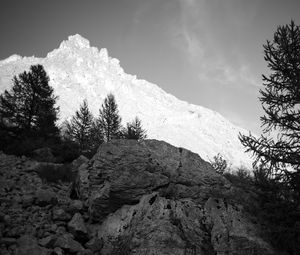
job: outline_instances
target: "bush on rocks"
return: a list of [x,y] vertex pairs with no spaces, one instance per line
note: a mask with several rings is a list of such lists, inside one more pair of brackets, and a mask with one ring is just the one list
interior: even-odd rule
[[48,182],[56,183],[60,181],[65,182],[72,182],[74,178],[71,165],[69,164],[54,164],[50,163],[48,164],[42,164],[38,167],[37,172],[40,178],[44,181]]

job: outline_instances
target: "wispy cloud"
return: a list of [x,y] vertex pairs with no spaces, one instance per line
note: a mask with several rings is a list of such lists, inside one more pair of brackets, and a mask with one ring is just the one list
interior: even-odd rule
[[[213,15],[218,15],[212,11],[211,7],[206,0],[178,0],[180,8],[180,18],[171,26],[172,38],[173,44],[181,51],[186,63],[198,71],[198,79],[205,82],[209,81],[217,84],[231,86],[258,86],[259,83],[252,73],[249,65],[246,60],[242,58],[235,42],[231,40],[231,44],[227,45],[225,38],[223,44],[218,40],[222,40],[222,35],[217,33],[223,33],[218,25],[213,26]],[[236,22],[235,17],[229,20],[223,22],[231,23],[231,32],[238,32],[242,25]],[[219,30],[213,30],[217,27]],[[233,0],[229,1],[233,3]]]

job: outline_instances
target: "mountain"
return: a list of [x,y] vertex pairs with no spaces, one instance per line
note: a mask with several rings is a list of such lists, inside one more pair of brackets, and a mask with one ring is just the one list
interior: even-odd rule
[[50,83],[59,97],[58,102],[60,109],[60,121],[70,117],[79,107],[83,100],[87,99],[92,112],[97,116],[103,100],[110,91],[115,95],[123,122],[131,121],[136,115],[140,118],[149,138],[167,141],[176,146],[186,148],[199,154],[202,158],[209,160],[219,153],[235,168],[240,166],[251,167],[251,161],[250,156],[246,154],[238,138],[238,133],[248,133],[247,131],[234,125],[218,113],[209,109],[182,101],[167,93],[156,85],[124,72],[117,59],[109,57],[106,48],[99,50],[95,47],[91,47],[89,41],[78,35],[68,36],[68,40],[62,42],[58,48],[47,54],[46,58],[24,57],[13,55],[0,62],[0,92],[11,87],[13,75],[17,75],[37,63],[42,64],[50,77]]

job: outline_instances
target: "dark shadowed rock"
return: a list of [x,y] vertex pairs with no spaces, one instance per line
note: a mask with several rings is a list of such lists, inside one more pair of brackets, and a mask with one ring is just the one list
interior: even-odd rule
[[36,199],[35,201],[37,205],[42,206],[53,205],[57,203],[57,199],[56,195],[52,190],[48,189],[47,190],[39,189],[36,193]]
[[81,212],[83,210],[84,206],[82,201],[78,200],[72,200],[70,203],[68,208],[67,209],[68,212],[73,215],[74,214],[78,212]]
[[0,247],[0,254],[3,255],[11,255],[11,253],[4,247]]
[[33,205],[34,201],[34,196],[30,195],[24,195],[22,198],[22,203],[23,207],[28,207]]
[[91,255],[96,254],[91,251],[92,250],[87,249],[82,251],[81,251],[76,254],[79,255]]
[[238,207],[226,203],[221,199],[214,199],[210,198],[206,203],[205,206],[206,224],[210,230],[211,236],[211,242],[217,254],[248,254],[263,255],[272,254],[272,249],[269,244],[268,244],[260,238],[257,230],[257,226],[254,226],[245,216]]
[[76,253],[80,251],[83,251],[84,249],[81,245],[81,244],[74,240],[71,234],[66,233],[66,234],[63,235],[59,237],[58,238],[55,243],[54,245],[55,247],[59,247],[66,251],[67,252]]
[[39,240],[39,245],[40,245],[47,248],[52,248],[55,243],[57,239],[57,237],[53,235],[50,235],[46,237]]
[[68,229],[70,233],[74,235],[75,238],[82,243],[84,243],[89,239],[88,235],[88,231],[86,227],[83,219],[81,214],[80,213],[76,213],[68,224]]
[[101,250],[103,246],[103,241],[100,239],[96,237],[94,237],[85,244],[85,247],[93,252],[97,252]]
[[0,238],[0,244],[5,244],[3,245],[9,246],[14,244],[18,241],[14,238],[7,237],[5,238],[6,237],[3,238],[4,237]]
[[52,255],[64,255],[64,251],[59,247],[55,247],[53,250]]
[[65,212],[62,208],[57,208],[59,209],[54,209],[53,212],[53,220],[64,221],[69,221],[71,219],[71,215]]
[[25,236],[20,237],[17,242],[18,246],[15,253],[17,255],[29,255],[27,254],[34,255],[50,255],[51,251],[43,247],[39,246],[37,241],[34,237],[27,235],[23,235]]
[[53,154],[52,153],[51,149],[47,147],[43,147],[45,148],[40,148],[33,151],[33,158],[38,161],[41,162],[55,162],[55,158]]
[[73,160],[71,164],[73,171],[75,171],[76,172],[81,165],[88,162],[89,160],[89,159],[82,155],[80,156],[76,159],[74,161]]

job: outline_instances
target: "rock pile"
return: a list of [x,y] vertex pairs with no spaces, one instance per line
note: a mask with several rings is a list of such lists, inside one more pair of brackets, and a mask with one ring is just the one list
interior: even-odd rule
[[1,203],[0,210],[0,254],[32,255],[39,254],[95,254],[99,251],[101,247],[90,250],[91,242],[94,242],[93,233],[89,231],[85,223],[89,218],[86,206],[80,200],[71,200],[69,197],[69,183],[55,183],[51,184],[43,182],[38,175],[35,170],[39,164],[24,157],[22,158],[0,154],[0,199]]
[[233,191],[231,185],[225,178],[214,171],[211,166],[196,154],[184,149],[174,147],[164,142],[149,140],[139,142],[128,140],[117,140],[101,145],[94,157],[89,161],[83,157],[73,162],[73,168],[77,170],[77,178],[73,184],[63,183],[44,183],[34,170],[39,163],[27,159],[0,154],[0,173],[1,177],[0,190],[1,211],[0,220],[0,254],[97,254],[101,255],[142,254],[159,254],[222,255],[229,254],[258,255],[275,254],[271,246],[261,237],[258,226],[249,219],[240,205],[226,199]]

